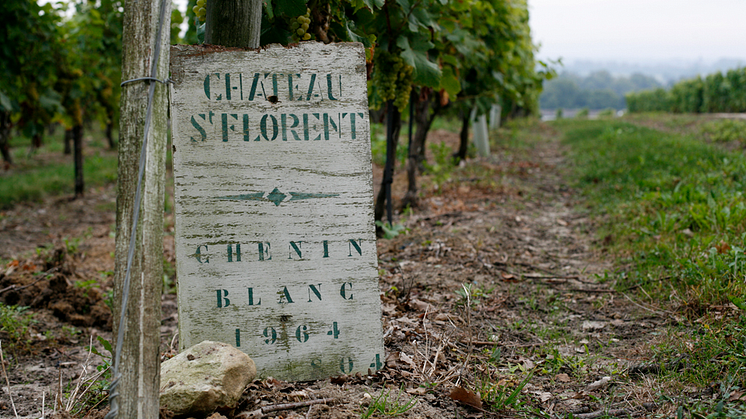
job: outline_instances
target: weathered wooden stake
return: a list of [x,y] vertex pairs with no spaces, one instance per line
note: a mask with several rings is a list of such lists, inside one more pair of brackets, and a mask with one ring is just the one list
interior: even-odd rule
[[230,47],[258,48],[260,44],[261,16],[262,0],[209,0],[207,4],[207,10],[205,32],[205,43]]
[[[152,117],[147,140],[145,169],[142,187],[139,221],[136,233],[136,246],[130,275],[129,298],[126,310],[121,358],[119,370],[122,374],[119,387],[119,419],[139,418],[144,419],[157,418],[159,414],[159,391],[160,363],[159,356],[163,251],[162,242],[165,171],[165,152],[167,137],[167,86],[157,82],[152,107]],[[120,138],[117,194],[117,221],[115,265],[115,306],[114,336],[118,331],[121,298],[124,292],[124,282],[138,179],[139,159],[143,140],[150,85],[153,81],[138,81],[123,85],[121,103]],[[171,0],[126,0],[124,16],[122,80],[150,77],[157,43],[161,45],[157,65],[156,79],[165,80],[168,76]],[[157,38],[159,24],[164,28]]]

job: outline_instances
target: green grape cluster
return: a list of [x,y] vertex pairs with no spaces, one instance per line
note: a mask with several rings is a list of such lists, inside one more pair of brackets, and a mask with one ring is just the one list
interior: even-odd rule
[[200,22],[204,23],[206,19],[206,0],[197,0],[197,1],[196,5],[192,9],[195,14],[199,20],[199,22]]
[[372,82],[376,88],[378,96],[383,103],[393,100],[395,106],[402,112],[408,104],[412,86],[413,67],[407,65],[399,55],[395,55],[386,51],[376,50],[374,58],[374,70]]
[[310,15],[310,9],[306,9],[306,15],[293,18],[290,19],[290,25],[292,36],[294,42],[298,42],[302,40],[306,41],[311,39],[311,35],[308,31],[311,22]]

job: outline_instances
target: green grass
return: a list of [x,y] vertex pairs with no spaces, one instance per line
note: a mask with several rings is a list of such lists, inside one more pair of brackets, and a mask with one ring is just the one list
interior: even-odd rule
[[687,136],[667,134],[621,122],[601,121],[570,121],[556,124],[565,131],[566,142],[572,147],[575,173],[591,207],[600,215],[604,215],[603,233],[636,269],[626,272],[619,283],[621,287],[639,286],[662,299],[671,299],[692,310],[695,315],[711,304],[722,304],[746,295],[744,241],[746,234],[746,201],[743,196],[746,177],[746,160],[741,153],[730,153]]
[[[13,137],[10,141],[14,158],[14,171],[0,176],[0,209],[7,209],[20,202],[39,201],[48,196],[70,194],[74,193],[74,169],[71,156],[63,155],[62,130],[58,128],[55,134],[45,137],[43,146],[29,155],[31,140],[21,136]],[[86,189],[106,185],[116,181],[117,171],[117,157],[115,153],[106,151],[106,142],[100,129],[94,128],[85,137],[93,136],[94,138],[86,147],[86,155],[84,161],[84,180]]]
[[[64,194],[72,194],[74,190],[74,169],[72,163],[58,163],[35,167],[13,175],[3,177],[0,183],[0,208],[8,208],[19,202],[38,201],[47,196],[52,196]],[[86,156],[84,163],[84,179],[86,188],[106,185],[116,181],[117,169],[117,157],[113,155],[98,155],[94,156]]]
[[[651,305],[673,312],[686,320],[654,349],[654,361],[664,366],[664,379],[673,384],[690,383],[704,388],[714,383],[724,390],[720,394],[746,388],[746,284],[746,200],[744,196],[746,177],[746,160],[742,152],[729,152],[702,139],[697,131],[686,135],[662,132],[617,121],[590,121],[562,120],[552,125],[564,132],[565,143],[571,148],[571,169],[588,207],[598,221],[599,239],[618,260],[615,279],[617,289],[630,293],[632,288],[641,290],[639,297]],[[738,417],[741,408],[725,399],[680,402],[682,417]],[[670,366],[673,359],[683,359],[685,363]],[[742,309],[728,308],[731,302]]]

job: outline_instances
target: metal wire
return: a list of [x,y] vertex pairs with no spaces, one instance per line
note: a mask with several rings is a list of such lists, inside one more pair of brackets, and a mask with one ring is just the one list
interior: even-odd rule
[[148,96],[148,102],[144,127],[144,131],[139,163],[138,182],[135,196],[134,209],[127,260],[127,265],[123,287],[118,331],[114,356],[113,373],[113,379],[109,389],[109,396],[110,410],[104,419],[115,419],[120,411],[117,399],[119,395],[118,388],[121,377],[119,366],[124,335],[125,320],[129,296],[130,279],[136,241],[136,234],[139,218],[142,184],[146,160],[147,142],[152,116],[153,101],[156,85],[153,81],[164,83],[156,78],[158,62],[161,48],[161,38],[167,0],[161,0],[160,7],[160,13],[153,59],[152,58],[151,76],[124,81],[122,85],[133,81],[144,80],[150,81]]

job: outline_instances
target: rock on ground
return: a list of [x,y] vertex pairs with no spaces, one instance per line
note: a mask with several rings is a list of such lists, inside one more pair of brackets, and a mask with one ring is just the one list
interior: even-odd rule
[[256,377],[256,366],[249,356],[230,345],[218,342],[205,341],[183,351],[178,355],[162,363],[161,368],[160,405],[178,415],[187,414],[208,414],[220,409],[231,409],[235,407],[244,389]]

